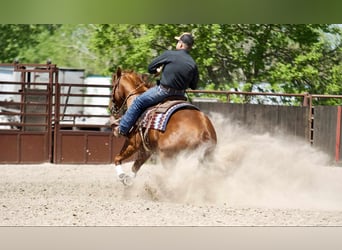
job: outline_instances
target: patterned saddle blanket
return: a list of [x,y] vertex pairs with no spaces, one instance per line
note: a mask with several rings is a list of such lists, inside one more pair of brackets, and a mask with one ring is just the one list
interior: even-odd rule
[[166,130],[166,126],[172,114],[177,111],[177,110],[187,108],[200,110],[195,106],[186,101],[182,100],[170,100],[168,101],[167,101],[147,109],[141,117],[142,117],[140,122],[139,125],[146,129],[154,129],[159,130],[164,132]]

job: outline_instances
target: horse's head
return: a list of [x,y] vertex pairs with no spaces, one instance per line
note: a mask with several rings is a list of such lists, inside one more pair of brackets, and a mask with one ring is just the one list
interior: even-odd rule
[[131,70],[122,71],[120,67],[116,71],[112,76],[112,88],[111,101],[109,107],[111,112],[114,116],[118,116],[122,114],[126,108],[126,107],[130,105],[134,99],[133,97],[142,93],[147,90],[147,86],[144,80],[144,75],[137,74],[137,73]]

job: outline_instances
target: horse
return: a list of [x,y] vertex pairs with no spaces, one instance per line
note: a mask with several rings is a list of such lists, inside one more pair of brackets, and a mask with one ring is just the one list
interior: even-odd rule
[[[119,180],[125,185],[131,185],[138,172],[141,167],[150,157],[154,153],[158,154],[162,165],[163,165],[182,151],[187,150],[195,150],[205,145],[204,159],[212,155],[217,143],[217,135],[214,127],[207,115],[189,103],[186,99],[178,102],[184,105],[172,113],[167,122],[164,131],[153,128],[143,128],[139,119],[134,129],[125,140],[123,147],[120,151],[114,158],[115,169]],[[112,76],[112,85],[111,100],[108,107],[111,111],[111,118],[118,121],[137,96],[144,92],[153,85],[146,82],[146,75],[140,74],[132,70],[123,70],[119,67],[116,72]],[[122,162],[130,157],[137,152],[130,174],[126,174],[121,167]],[[173,102],[170,100],[166,100],[165,103]],[[145,112],[141,117],[147,114]]]

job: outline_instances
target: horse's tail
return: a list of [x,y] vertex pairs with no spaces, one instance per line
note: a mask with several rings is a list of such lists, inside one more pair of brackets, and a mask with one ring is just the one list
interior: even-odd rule
[[205,147],[204,153],[203,154],[203,158],[205,159],[209,158],[209,159],[213,157],[214,153],[217,143],[217,135],[214,127],[212,123],[208,117],[204,113],[204,130],[202,134],[202,139],[204,143]]

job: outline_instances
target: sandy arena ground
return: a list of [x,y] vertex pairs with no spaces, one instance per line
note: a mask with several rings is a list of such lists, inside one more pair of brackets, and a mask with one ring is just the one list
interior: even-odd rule
[[[0,226],[342,226],[342,168],[330,165],[327,156],[311,147],[308,143],[290,139],[285,136],[272,136],[268,134],[254,135],[237,126],[216,118],[216,126],[219,137],[219,142],[214,160],[200,167],[197,160],[202,153],[180,155],[171,169],[165,169],[158,163],[148,163],[143,166],[131,187],[124,187],[116,178],[114,165],[55,165],[51,164],[31,165],[0,165]],[[128,172],[130,168],[130,162],[122,166]]]

